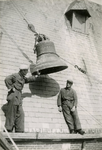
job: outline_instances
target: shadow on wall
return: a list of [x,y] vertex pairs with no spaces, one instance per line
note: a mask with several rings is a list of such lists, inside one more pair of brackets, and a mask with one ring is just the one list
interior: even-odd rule
[[31,92],[32,93],[23,93],[22,97],[24,98],[25,97],[31,97],[32,95],[36,95],[42,97],[47,97],[45,98],[50,97],[52,97],[56,95],[57,95],[58,91],[59,93],[60,88],[59,84],[53,79],[51,78],[47,75],[42,75],[36,79],[36,81],[29,84],[29,88]]

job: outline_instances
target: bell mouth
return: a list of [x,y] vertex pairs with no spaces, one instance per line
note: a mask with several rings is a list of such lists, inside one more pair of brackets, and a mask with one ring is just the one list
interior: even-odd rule
[[[41,75],[49,74],[61,71],[68,68],[68,66],[59,58],[57,59],[53,60],[55,59],[51,60],[47,59],[50,61],[45,61],[41,62],[43,61],[40,62],[41,59],[38,61],[36,65],[35,64],[31,64],[30,66],[30,70],[32,75],[36,75],[38,71],[39,71]],[[47,58],[49,58],[48,56]]]
[[[49,74],[61,71],[69,67],[65,66],[55,66],[57,67],[52,67],[40,70],[39,71],[41,75]],[[36,71],[31,74],[33,75],[37,75],[37,71]]]

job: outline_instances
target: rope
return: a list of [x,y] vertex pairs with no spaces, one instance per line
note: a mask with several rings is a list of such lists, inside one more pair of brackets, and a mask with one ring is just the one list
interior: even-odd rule
[[[38,34],[35,30],[34,26],[31,24],[29,24],[27,18],[24,17],[23,12],[22,14],[18,7],[14,4],[14,1],[10,0],[11,3],[16,10],[27,24],[29,29],[33,32],[38,35]],[[67,62],[71,65],[76,68],[81,72],[84,74],[85,74],[91,78],[97,81],[98,83],[102,84],[102,81],[97,79],[93,76],[90,75],[84,70],[77,65],[75,65],[72,63],[68,61],[67,61],[61,57],[61,59],[62,59]],[[84,0],[85,4],[86,6],[86,1]],[[59,55],[59,57],[60,57],[60,56]]]
[[20,150],[19,149],[16,144],[13,140],[4,126],[2,124],[2,126],[6,133],[11,142],[12,143],[16,150]]
[[20,15],[27,24],[29,24],[27,20],[28,19],[24,17],[23,13],[21,13],[21,12],[17,6],[15,5],[14,1],[10,0],[8,0],[10,3],[11,1],[11,3],[16,10]]
[[89,114],[102,128],[102,123],[100,122],[98,122],[100,121],[96,119],[92,114],[87,111],[89,110],[87,110],[80,104],[79,104],[81,108]]
[[10,0],[11,3],[15,9],[20,15],[27,24],[29,29],[37,35],[39,34],[35,31],[35,28],[33,24],[29,24],[28,20],[27,19],[23,14],[22,12],[21,14],[21,12],[17,6],[15,5],[14,1]]
[[75,68],[76,68],[81,72],[86,75],[95,80],[99,83],[102,84],[102,81],[97,79],[93,76],[87,73],[88,72],[84,70],[77,65],[74,64],[64,59],[58,55],[60,58],[67,62]]
[[[20,150],[19,149],[13,139],[12,139],[4,125],[1,123],[2,126],[4,130],[11,142],[15,148],[16,150]],[[2,111],[1,108],[0,111]]]
[[0,27],[3,31],[14,44],[17,48],[27,60],[28,62],[33,63],[32,59],[31,61],[30,58],[26,55],[27,54],[23,52],[23,51],[17,44],[13,39],[1,25],[0,26]]

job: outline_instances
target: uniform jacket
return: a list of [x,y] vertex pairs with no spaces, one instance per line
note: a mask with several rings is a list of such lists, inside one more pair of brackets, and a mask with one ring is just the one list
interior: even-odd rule
[[71,102],[73,106],[77,107],[77,95],[74,89],[71,88],[70,90],[65,88],[62,88],[59,93],[57,101],[57,105],[58,107],[61,106],[66,105],[70,105]]
[[[7,96],[7,101],[12,100],[14,101],[14,105],[19,105],[21,102],[21,98],[22,90],[24,86],[25,83],[29,83],[30,82],[35,81],[35,77],[33,76],[32,76],[28,78],[25,77],[21,75],[20,71],[19,73],[17,73],[7,76],[5,80],[5,83],[8,89],[10,89]],[[12,88],[15,88],[15,91],[12,90]]]
[[22,76],[20,72],[18,73],[17,73],[7,76],[5,80],[5,83],[8,89],[12,89],[13,87],[17,90],[22,91],[24,84],[27,83],[34,81],[35,81],[35,77],[33,76],[32,76],[28,78]]

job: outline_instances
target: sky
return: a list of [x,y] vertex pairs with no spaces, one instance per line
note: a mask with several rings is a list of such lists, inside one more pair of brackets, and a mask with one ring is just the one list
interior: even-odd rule
[[94,2],[101,5],[102,5],[102,0],[87,0],[90,1]]

